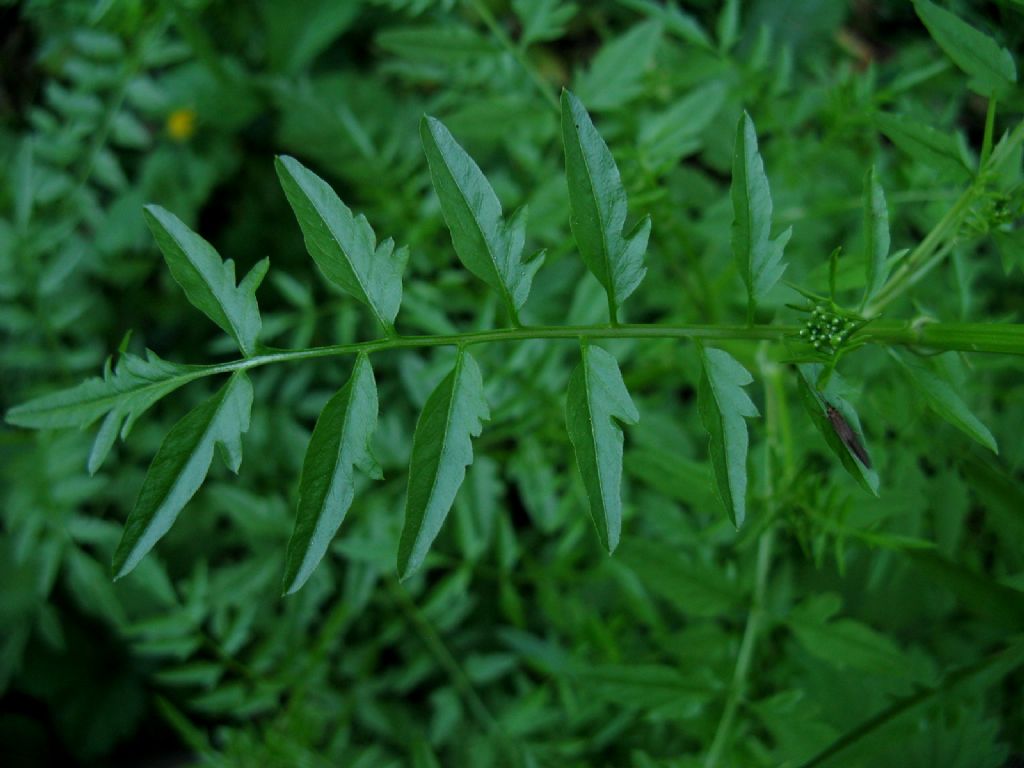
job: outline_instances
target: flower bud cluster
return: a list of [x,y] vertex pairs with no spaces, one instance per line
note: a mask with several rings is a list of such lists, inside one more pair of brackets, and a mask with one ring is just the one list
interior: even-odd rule
[[799,334],[802,339],[813,345],[817,351],[828,354],[834,354],[843,344],[855,328],[855,322],[820,307],[816,307],[811,313],[806,323],[806,327],[800,330]]

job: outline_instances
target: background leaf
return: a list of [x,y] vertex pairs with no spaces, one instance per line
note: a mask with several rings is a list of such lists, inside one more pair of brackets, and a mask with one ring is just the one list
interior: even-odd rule
[[248,430],[253,396],[252,387],[244,370],[233,374],[217,394],[191,411],[174,426],[164,439],[147,473],[135,505],[125,524],[125,530],[113,558],[113,568],[116,579],[128,574],[171,527],[181,511],[204,482],[212,461],[215,446],[219,445],[226,465],[236,474],[241,464],[241,435]]
[[882,186],[876,179],[873,167],[866,175],[864,182],[864,210],[863,227],[865,246],[866,285],[861,307],[867,305],[885,283],[888,275],[888,258],[890,246],[890,236],[888,211]]
[[953,387],[922,364],[910,361],[904,356],[892,351],[891,356],[899,362],[915,386],[915,390],[923,396],[925,401],[932,410],[943,419],[994,453],[999,453],[995,439],[990,431],[970,410]]
[[745,503],[747,480],[748,433],[744,418],[760,416],[757,408],[742,388],[753,381],[748,371],[723,350],[702,347],[700,352],[702,367],[699,394],[699,407],[703,424],[709,435],[709,450],[718,494],[733,524],[740,527],[745,519]]
[[1017,77],[1016,67],[1010,51],[1000,46],[990,37],[962,20],[956,15],[925,0],[914,0],[915,10],[935,41],[960,69],[970,76],[969,86],[979,94],[990,97],[1004,95],[1012,89]]
[[390,237],[378,245],[373,229],[362,214],[355,216],[328,184],[291,157],[281,156],[275,159],[278,178],[303,232],[307,249],[322,272],[330,281],[369,307],[386,332],[393,332],[395,319],[402,299],[402,276],[409,252],[403,247],[396,250]]
[[236,287],[234,265],[231,260],[224,261],[210,244],[187,227],[176,216],[156,205],[149,205],[144,208],[146,221],[164,256],[171,274],[183,289],[189,301],[232,337],[245,357],[254,354],[261,326],[261,322],[255,294],[269,266],[268,258],[258,262]]
[[569,192],[571,228],[581,255],[587,266],[605,288],[608,295],[610,318],[613,323],[617,321],[617,309],[633,292],[646,274],[643,261],[651,226],[650,218],[645,217],[625,239],[622,235],[627,213],[627,200],[617,166],[606,144],[597,131],[581,102],[570,91],[563,91],[561,99],[561,124]]
[[591,512],[602,546],[611,554],[619,542],[622,515],[621,486],[624,438],[619,423],[634,424],[639,421],[639,414],[629,395],[614,357],[600,347],[584,343],[581,347],[582,360],[570,376],[566,404],[566,425],[590,504]]
[[577,79],[576,89],[582,101],[589,105],[590,109],[596,111],[608,110],[623,106],[642,92],[642,78],[656,53],[661,34],[661,24],[654,20],[648,20],[635,26],[623,34],[614,38],[600,49],[586,72]]
[[400,578],[408,578],[422,563],[432,543],[440,531],[465,476],[465,470],[473,461],[472,438],[480,435],[483,422],[491,417],[484,397],[481,373],[473,357],[467,352],[460,350],[455,366],[429,396],[417,421],[412,446],[404,523],[399,546],[398,567]]
[[325,405],[318,419],[306,452],[299,484],[299,500],[294,532],[289,542],[285,563],[284,594],[293,593],[303,586],[323,557],[331,541],[344,519],[355,495],[355,467],[376,480],[384,477],[370,449],[370,443],[377,424],[377,387],[368,357],[362,354],[357,357],[350,379]]
[[526,207],[521,209],[507,222],[503,220],[500,202],[483,173],[441,122],[425,115],[421,121],[420,132],[432,179],[457,254],[464,265],[499,294],[507,306],[511,318],[518,323],[518,311],[526,301],[534,275],[542,262],[542,258],[536,258],[528,264],[523,264],[522,255],[525,241]]

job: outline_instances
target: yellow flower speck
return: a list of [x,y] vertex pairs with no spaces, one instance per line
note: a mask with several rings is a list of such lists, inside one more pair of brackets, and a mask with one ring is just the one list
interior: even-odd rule
[[183,142],[188,140],[194,135],[196,127],[196,114],[194,110],[190,108],[180,108],[173,111],[168,117],[166,123],[166,129],[169,136],[176,141]]

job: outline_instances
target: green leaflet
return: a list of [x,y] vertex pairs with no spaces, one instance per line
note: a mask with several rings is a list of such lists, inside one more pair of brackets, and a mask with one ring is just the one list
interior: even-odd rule
[[820,364],[802,364],[797,366],[799,373],[798,381],[802,401],[805,408],[832,451],[837,455],[847,471],[864,489],[878,496],[879,478],[877,472],[864,466],[855,456],[851,449],[840,439],[826,413],[826,402],[835,408],[858,437],[862,446],[867,446],[858,417],[852,405],[839,394],[844,389],[841,378],[837,372],[832,373],[823,392],[819,394],[817,385],[823,368]]
[[627,217],[627,199],[620,175],[610,151],[596,129],[581,102],[570,91],[563,91],[561,99],[561,119],[570,207],[570,225],[583,260],[608,293],[610,321],[617,322],[617,309],[634,291],[646,273],[643,261],[651,226],[650,218],[645,216],[625,239],[622,232]]
[[867,172],[864,182],[864,216],[863,223],[865,246],[865,258],[866,284],[861,306],[866,306],[882,287],[888,277],[890,238],[888,211],[883,189],[876,179],[873,167]]
[[792,233],[792,228],[788,228],[774,239],[770,239],[773,207],[768,180],[758,148],[755,126],[749,115],[744,111],[738,124],[733,159],[731,193],[734,216],[732,227],[732,246],[738,269],[747,288],[749,311],[751,315],[755,305],[776,283],[787,267],[782,261],[784,249]]
[[582,361],[572,372],[567,389],[566,416],[567,429],[590,503],[591,513],[602,545],[611,553],[617,546],[621,530],[622,507],[620,491],[623,461],[623,431],[617,423],[634,424],[639,421],[639,414],[629,395],[614,357],[602,348],[585,343],[581,347]]
[[958,16],[935,5],[927,0],[913,0],[916,12],[934,40],[957,66],[972,79],[967,84],[975,92],[988,97],[1004,95],[1012,89],[1017,80],[1017,74],[1013,56],[1007,49],[1000,46],[990,37],[962,20]]
[[374,479],[382,479],[382,473],[370,450],[370,443],[377,424],[378,402],[375,379],[368,357],[361,353],[357,358],[350,379],[326,404],[317,420],[304,460],[299,486],[298,510],[294,532],[289,543],[285,564],[284,593],[289,594],[298,590],[307,580],[321,560],[353,501],[355,489],[355,467]]
[[927,124],[921,123],[903,115],[888,114],[879,112],[875,116],[875,123],[878,129],[898,147],[924,165],[938,169],[951,176],[963,179],[971,175],[972,171],[955,137],[940,131]]
[[905,357],[890,349],[890,355],[901,364],[918,392],[922,395],[930,408],[943,419],[994,453],[998,453],[998,447],[994,438],[990,431],[970,410],[953,387],[923,365],[909,361]]
[[281,185],[303,233],[307,250],[327,279],[370,308],[377,320],[389,335],[394,333],[394,323],[402,298],[402,276],[408,256],[408,249],[403,247],[396,250],[392,239],[388,238],[378,245],[374,231],[363,215],[354,216],[329,185],[292,157],[280,156],[275,159],[275,166]]
[[211,465],[215,445],[220,445],[223,461],[236,474],[241,464],[241,435],[248,430],[253,394],[252,387],[244,371],[237,371],[214,396],[192,410],[175,425],[166,436],[148,470],[135,505],[126,522],[124,532],[113,557],[113,569],[116,579],[128,574],[171,527],[180,512],[203,483]]
[[526,301],[534,275],[543,262],[543,255],[526,264],[522,261],[527,213],[526,207],[520,208],[507,223],[503,220],[500,202],[480,168],[455,140],[445,126],[435,118],[424,116],[420,126],[420,133],[431,176],[457,254],[466,268],[500,294],[511,316],[517,322],[518,311]]
[[412,446],[405,518],[398,551],[398,570],[401,579],[408,578],[422,563],[432,543],[440,531],[465,476],[465,470],[473,461],[471,437],[479,436],[483,422],[491,417],[484,397],[482,377],[476,362],[468,353],[460,349],[455,366],[429,396],[417,421]]
[[234,264],[230,259],[223,261],[212,245],[190,229],[173,214],[156,205],[147,205],[144,210],[145,219],[164,256],[173,278],[181,286],[190,302],[233,338],[244,356],[248,357],[255,353],[261,324],[255,293],[269,268],[269,260],[265,259],[257,263],[236,287]]
[[744,418],[760,416],[758,410],[742,387],[754,381],[749,372],[725,351],[701,346],[702,374],[699,387],[698,403],[703,424],[709,435],[709,451],[718,493],[732,522],[738,527],[744,522],[747,473],[748,433]]

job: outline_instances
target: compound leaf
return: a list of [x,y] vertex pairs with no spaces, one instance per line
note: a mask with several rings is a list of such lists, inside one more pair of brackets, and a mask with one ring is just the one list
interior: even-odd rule
[[591,512],[601,543],[611,554],[617,546],[621,530],[622,507],[620,490],[623,464],[623,433],[618,423],[635,424],[639,419],[639,414],[628,393],[615,358],[604,349],[584,343],[581,347],[582,360],[572,373],[567,387],[566,425],[590,504]]
[[377,424],[378,402],[376,383],[368,356],[359,354],[349,380],[326,404],[317,420],[305,457],[300,477],[298,509],[295,528],[288,546],[285,566],[284,593],[289,594],[298,590],[308,579],[325,554],[331,540],[343,521],[354,497],[356,467],[372,478],[381,479],[382,473],[370,450],[370,443]]
[[738,528],[745,520],[745,502],[747,482],[748,433],[744,418],[760,416],[758,410],[742,387],[754,381],[749,372],[726,352],[718,349],[701,347],[702,374],[699,387],[698,404],[704,426],[709,435],[709,449],[717,491],[731,520]]
[[473,458],[471,438],[480,435],[483,422],[491,417],[484,395],[481,373],[474,359],[465,350],[460,350],[455,366],[429,396],[418,419],[413,438],[404,526],[401,534],[398,557],[399,578],[405,579],[421,566],[432,543],[440,531]]
[[525,239],[526,207],[522,208],[507,222],[503,220],[501,205],[493,189],[480,169],[439,120],[425,115],[421,122],[420,132],[432,179],[457,254],[467,269],[500,294],[513,319],[526,301],[534,276],[543,259],[537,258],[526,264],[521,261]]
[[367,305],[387,333],[394,333],[394,323],[402,298],[402,276],[408,256],[407,247],[396,249],[390,237],[377,245],[374,230],[362,214],[355,216],[328,184],[292,157],[280,156],[275,159],[275,166],[281,185],[303,232],[306,248],[326,278],[352,296]]
[[179,514],[205,480],[213,459],[214,447],[220,445],[223,461],[236,474],[241,464],[241,435],[248,430],[253,396],[252,386],[244,371],[237,371],[214,396],[192,410],[175,425],[165,438],[148,470],[135,505],[126,522],[124,532],[113,557],[113,568],[116,579],[128,574],[171,527]]
[[211,244],[190,229],[177,217],[159,206],[147,205],[144,210],[145,219],[164,256],[173,278],[181,286],[190,302],[233,338],[245,357],[249,357],[255,352],[261,325],[255,293],[268,269],[269,260],[265,259],[257,263],[237,287],[233,260],[223,260]]
[[627,199],[620,175],[611,152],[597,131],[581,102],[567,89],[561,96],[561,119],[570,205],[570,225],[584,262],[607,291],[612,323],[616,322],[617,308],[637,287],[646,273],[643,260],[651,227],[650,218],[645,216],[627,237],[622,235],[627,213]]

